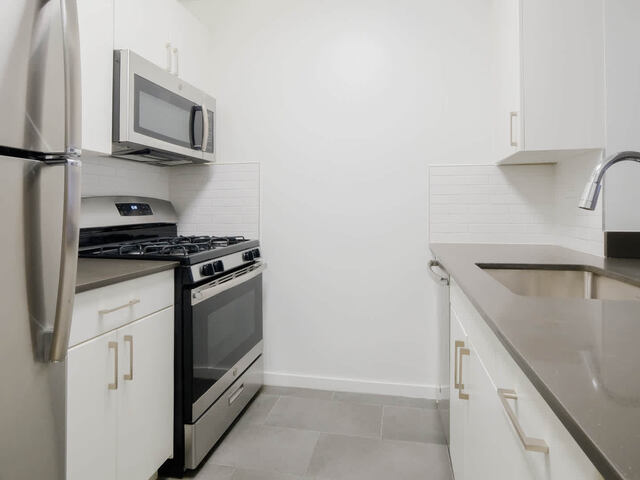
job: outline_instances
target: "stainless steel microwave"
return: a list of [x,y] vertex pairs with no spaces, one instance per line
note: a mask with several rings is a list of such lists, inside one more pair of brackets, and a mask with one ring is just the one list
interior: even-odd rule
[[156,65],[129,50],[115,50],[114,54],[112,156],[164,166],[192,163],[211,163],[215,161],[216,145],[216,130],[215,99]]

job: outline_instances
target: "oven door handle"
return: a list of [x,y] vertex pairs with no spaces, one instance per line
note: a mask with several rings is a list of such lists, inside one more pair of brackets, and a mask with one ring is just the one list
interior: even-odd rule
[[214,285],[207,288],[198,289],[192,292],[191,297],[191,305],[194,306],[216,295],[233,288],[254,278],[263,273],[267,266],[266,262],[261,264],[249,272],[239,275],[222,283],[214,282]]

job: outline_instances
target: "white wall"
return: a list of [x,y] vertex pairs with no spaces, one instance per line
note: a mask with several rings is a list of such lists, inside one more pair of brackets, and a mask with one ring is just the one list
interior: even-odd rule
[[269,269],[265,276],[265,360],[268,382],[389,393],[433,395],[438,379],[434,294],[436,288],[424,268],[429,256],[426,212],[429,163],[489,163],[491,139],[487,114],[490,108],[488,0],[445,2],[434,0],[277,0],[191,0],[184,3],[212,30],[209,62],[212,78],[211,93],[217,98],[219,153],[222,162],[260,161],[262,180],[262,243]]
[[[640,21],[640,3],[636,0],[605,0],[606,73],[607,95],[607,153],[612,154],[626,150],[640,150],[640,57],[636,54],[640,49],[640,37],[637,32]],[[605,177],[604,200],[605,231],[640,231],[640,164],[622,163],[609,170]]]

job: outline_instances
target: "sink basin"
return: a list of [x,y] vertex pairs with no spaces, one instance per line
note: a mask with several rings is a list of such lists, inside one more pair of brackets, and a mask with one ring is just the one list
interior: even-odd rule
[[514,268],[500,265],[477,265],[514,293],[525,296],[611,300],[640,300],[640,286],[588,270],[581,266],[559,269],[540,265]]

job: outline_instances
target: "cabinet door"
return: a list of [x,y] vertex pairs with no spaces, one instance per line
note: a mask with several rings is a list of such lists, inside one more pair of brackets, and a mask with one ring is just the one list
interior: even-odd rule
[[172,21],[169,36],[170,43],[176,50],[173,60],[174,68],[178,70],[178,76],[187,82],[208,93],[212,90],[207,80],[209,64],[206,60],[208,56],[209,42],[209,36],[206,28],[183,4],[176,2],[172,6]]
[[116,480],[116,424],[118,397],[121,382],[115,383],[118,374],[116,333],[112,332],[83,343],[69,350],[67,362],[67,480]]
[[[465,476],[465,457],[466,429],[468,406],[468,400],[464,399],[465,389],[460,396],[460,390],[456,385],[460,384],[459,378],[461,354],[461,349],[468,348],[468,343],[467,336],[463,327],[459,320],[455,310],[451,307],[450,316],[451,327],[450,330],[450,395],[450,453],[454,474],[456,480],[464,480]],[[468,356],[464,361],[468,368]],[[474,476],[470,473],[470,478]]]
[[497,93],[495,106],[496,110],[494,141],[497,159],[501,160],[514,154],[521,150],[524,141],[522,137],[521,92],[520,0],[494,0],[494,22],[496,62],[495,68]]
[[171,21],[171,11],[175,0],[115,0],[114,17],[114,49],[129,49],[149,60],[162,68],[168,68],[167,45],[169,41]]
[[489,372],[474,346],[470,340],[470,351],[468,373],[464,373],[463,380],[469,396],[467,424],[466,428],[465,471],[473,472],[473,478],[490,478],[494,480],[529,480],[534,478],[528,465],[527,453],[522,447],[519,439],[508,418],[498,394],[497,389]]
[[77,0],[80,41],[82,100],[82,149],[107,154],[111,154],[112,96],[113,60],[113,18],[114,0]]
[[121,386],[118,397],[117,476],[118,480],[137,480],[150,478],[173,452],[173,381],[174,323],[173,306],[117,330],[118,342],[120,346],[120,376]]
[[550,450],[547,454],[525,451],[514,429],[512,428],[513,444],[520,448],[530,478],[537,480],[559,480],[570,479],[593,480],[602,480],[601,476],[588,458],[556,416],[548,405],[515,362],[505,350],[501,348],[498,352],[498,360],[497,365],[501,379],[506,388],[512,389],[516,392],[517,400],[510,400],[511,407],[515,413],[517,421],[527,435],[544,440]]

